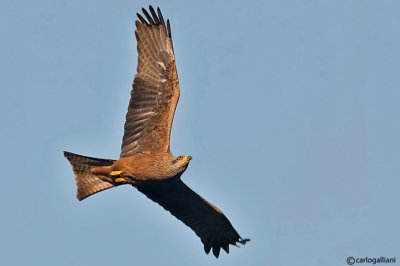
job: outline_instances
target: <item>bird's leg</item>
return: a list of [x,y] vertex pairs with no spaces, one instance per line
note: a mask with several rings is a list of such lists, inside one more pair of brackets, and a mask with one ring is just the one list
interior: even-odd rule
[[104,181],[106,181],[112,183],[114,182],[117,183],[125,182],[127,180],[123,177],[121,177],[121,176],[123,172],[118,170],[112,170],[112,167],[110,170],[110,167],[94,167],[96,168],[92,168],[91,172],[95,175],[97,176]]
[[117,181],[117,183],[126,181],[126,179],[122,177],[121,178],[122,171],[112,171],[111,170],[110,175],[114,180],[116,183]]
[[111,171],[110,174],[110,176],[120,176],[122,173],[122,171]]

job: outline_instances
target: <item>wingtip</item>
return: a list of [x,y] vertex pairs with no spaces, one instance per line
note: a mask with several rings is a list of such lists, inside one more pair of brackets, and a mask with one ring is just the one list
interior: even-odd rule
[[213,253],[216,258],[220,257],[219,256],[220,251],[220,247],[218,246],[214,246],[213,249]]
[[170,22],[168,18],[167,21],[167,32],[169,37],[171,38],[171,31]]
[[243,245],[244,245],[251,240],[248,238],[243,239],[243,238],[240,237],[238,241],[237,242]]
[[149,9],[151,14],[152,15],[156,25],[157,25],[161,24],[159,19],[154,9],[151,5],[149,5]]
[[211,250],[216,258],[218,258],[219,257],[221,248],[228,254],[229,254],[229,246],[230,244],[235,246],[239,248],[242,246],[240,245],[245,245],[251,239],[247,238],[243,238],[239,236],[237,238],[233,237],[225,242],[223,242],[219,244],[217,244],[210,240],[206,241],[202,241],[204,245],[204,250],[206,254],[209,254]]
[[140,22],[146,25],[146,26],[150,26],[148,22],[142,17],[144,16],[142,16],[138,13],[136,13],[137,17],[139,18]]
[[156,25],[155,21],[153,19],[146,9],[144,8],[142,8],[142,10],[143,14],[144,14],[151,25]]
[[148,7],[149,11],[147,11],[144,7],[141,9],[144,16],[143,16],[138,13],[136,13],[137,17],[139,18],[140,22],[146,25],[147,26],[158,25],[162,25],[164,26],[168,36],[169,37],[171,38],[171,29],[169,19],[167,19],[167,23],[165,23],[162,13],[160,8],[154,9],[152,5],[148,5],[150,6]]
[[209,253],[211,249],[211,246],[207,245],[204,245],[204,250],[206,254],[210,254]]
[[227,243],[222,246],[222,247],[228,255],[229,253],[229,243]]

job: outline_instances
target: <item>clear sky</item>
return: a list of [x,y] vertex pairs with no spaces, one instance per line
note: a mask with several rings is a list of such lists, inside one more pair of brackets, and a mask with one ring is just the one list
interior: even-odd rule
[[[396,0],[282,1],[51,1],[20,1],[2,0],[0,4],[0,41],[1,174],[0,265],[319,265],[346,265],[346,257],[396,257],[399,262],[400,186],[400,74],[400,2]],[[171,148],[175,155],[188,154],[194,156],[182,180],[198,193],[223,210],[240,234],[252,240],[242,248],[231,247],[230,255],[222,253],[218,260],[204,253],[202,243],[190,229],[132,187],[120,187],[100,193],[79,203],[75,196],[75,183],[71,167],[62,154],[64,150],[101,158],[119,158],[123,126],[137,61],[136,43],[133,32],[136,12],[150,4],[161,7],[165,18],[170,18],[181,91],[172,131]]]

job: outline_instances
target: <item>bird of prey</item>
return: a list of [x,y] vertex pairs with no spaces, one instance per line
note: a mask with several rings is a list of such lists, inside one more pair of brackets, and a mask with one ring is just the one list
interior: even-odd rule
[[136,28],[135,33],[137,41],[138,60],[137,71],[132,85],[131,96],[127,112],[120,157],[116,160],[95,158],[64,152],[64,156],[68,159],[72,166],[75,176],[78,200],[82,200],[95,193],[121,185],[130,184],[191,228],[200,237],[207,255],[212,248],[214,256],[218,258],[221,247],[229,254],[229,245],[245,244],[249,239],[242,239],[225,215],[216,207],[197,194],[182,182],[181,176],[188,166],[191,156],[181,156],[175,157],[170,151],[170,135],[174,114],[179,97],[180,91],[171,36],[171,30],[169,20],[165,21],[159,8],[155,11],[150,5],[149,12],[142,8],[144,16],[137,14]]

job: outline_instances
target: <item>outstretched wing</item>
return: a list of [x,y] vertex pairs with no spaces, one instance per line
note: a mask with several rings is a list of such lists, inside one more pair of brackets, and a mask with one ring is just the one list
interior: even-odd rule
[[137,13],[137,15],[140,21],[136,21],[136,29],[135,33],[137,41],[138,59],[137,72],[133,82],[130,101],[127,112],[120,157],[126,157],[139,152],[149,153],[154,152],[165,152],[169,151],[169,145],[170,133],[175,110],[179,97],[179,84],[176,70],[175,59],[172,44],[169,20],[165,23],[159,7],[156,13],[152,7],[149,7],[151,15],[144,9],[142,10],[147,20]]
[[242,239],[224,214],[217,208],[201,197],[187,186],[180,180],[171,182],[167,182],[155,185],[147,185],[137,186],[137,189],[151,199],[156,202],[169,212],[188,226],[199,236],[204,246],[204,251],[208,254],[212,248],[215,256],[218,257],[221,247],[229,254],[229,244],[236,245],[237,242],[244,244],[250,239]]

